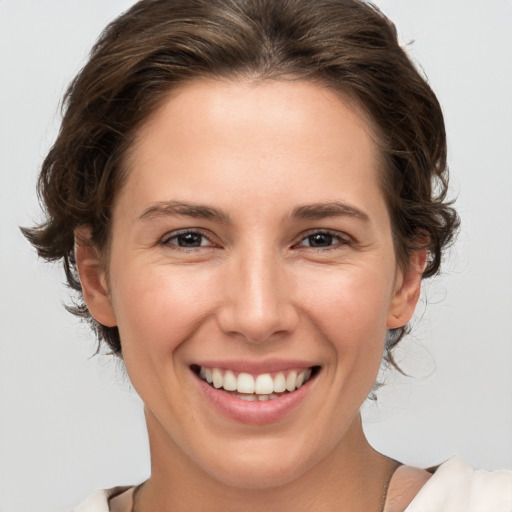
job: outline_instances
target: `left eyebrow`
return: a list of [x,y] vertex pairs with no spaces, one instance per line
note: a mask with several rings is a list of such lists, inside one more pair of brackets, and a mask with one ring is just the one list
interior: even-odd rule
[[177,216],[186,216],[194,218],[202,218],[220,222],[226,224],[230,222],[229,215],[223,211],[206,205],[179,201],[163,201],[146,208],[139,218],[141,220],[146,220],[160,217]]
[[359,209],[341,202],[329,202],[327,203],[317,203],[300,206],[293,210],[292,214],[292,218],[309,220],[307,219],[320,219],[328,217],[332,217],[347,216],[356,218],[369,223],[369,218],[366,213]]

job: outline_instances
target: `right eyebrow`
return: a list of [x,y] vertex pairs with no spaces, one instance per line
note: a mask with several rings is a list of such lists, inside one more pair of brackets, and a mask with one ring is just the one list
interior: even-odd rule
[[156,203],[146,208],[139,218],[139,220],[147,220],[160,217],[177,216],[184,216],[207,219],[217,221],[226,224],[230,223],[229,215],[225,212],[216,208],[201,204],[171,200]]
[[308,204],[301,206],[295,209],[292,214],[292,218],[305,219],[321,219],[329,217],[337,217],[346,216],[359,219],[365,222],[369,222],[369,216],[363,211],[353,206],[340,202],[333,202]]

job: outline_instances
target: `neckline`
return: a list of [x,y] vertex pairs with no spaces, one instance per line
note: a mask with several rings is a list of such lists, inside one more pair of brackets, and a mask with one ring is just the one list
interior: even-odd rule
[[[111,512],[134,512],[138,490],[139,491],[144,483],[132,487],[120,494],[114,497],[118,502],[114,503],[114,507],[109,507]],[[384,486],[382,502],[378,512],[385,512],[386,504],[388,500],[388,495],[393,479],[397,472],[397,470],[404,466],[403,464],[395,460],[394,463],[393,468]]]
[[[406,512],[416,499],[420,493],[431,481],[438,469],[442,464],[424,469],[406,465],[396,461],[396,466],[393,470],[388,480],[384,489],[382,508],[379,512],[387,512],[387,509],[390,505],[390,501],[393,497],[394,493],[398,491],[397,482],[397,478],[400,478],[404,471],[413,470],[430,473],[430,475],[416,491],[416,493],[402,511]],[[122,488],[121,492],[113,496],[110,496],[109,503],[109,512],[132,512],[137,491],[142,484],[139,485],[127,488]]]
[[395,470],[389,482],[387,495],[381,512],[391,512],[398,510],[405,512],[416,497],[430,480],[434,473],[428,469],[424,469],[406,465],[400,464]]

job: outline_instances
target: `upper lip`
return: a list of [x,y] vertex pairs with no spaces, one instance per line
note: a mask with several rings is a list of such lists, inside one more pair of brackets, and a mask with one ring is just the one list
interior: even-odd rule
[[216,368],[235,371],[240,373],[243,372],[253,374],[262,374],[290,370],[305,369],[320,365],[318,365],[310,361],[285,359],[271,359],[254,361],[237,359],[238,360],[204,360],[195,362],[192,366],[200,366],[204,368]]

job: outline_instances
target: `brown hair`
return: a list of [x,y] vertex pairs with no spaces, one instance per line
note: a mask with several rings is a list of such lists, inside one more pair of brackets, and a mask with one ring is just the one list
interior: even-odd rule
[[[405,267],[412,250],[426,246],[429,256],[423,277],[432,276],[439,271],[443,249],[451,241],[458,226],[458,217],[446,198],[448,183],[445,131],[442,113],[434,93],[399,46],[394,25],[373,5],[357,0],[141,0],[107,27],[92,50],[89,61],[71,84],[65,95],[63,120],[58,138],[43,163],[38,188],[46,215],[45,223],[23,232],[44,259],[63,261],[69,286],[78,292],[79,297],[72,311],[90,321],[100,341],[105,341],[114,353],[122,353],[118,328],[100,325],[91,317],[83,300],[74,258],[74,229],[85,225],[91,228],[93,243],[103,249],[107,246],[112,205],[123,179],[123,161],[138,129],[157,108],[173,87],[201,77],[249,77],[256,80],[293,78],[316,81],[341,92],[362,107],[372,121],[385,163],[383,186],[390,213],[398,262]],[[406,331],[405,326],[390,333],[387,342],[387,360],[393,362],[391,352]]]

